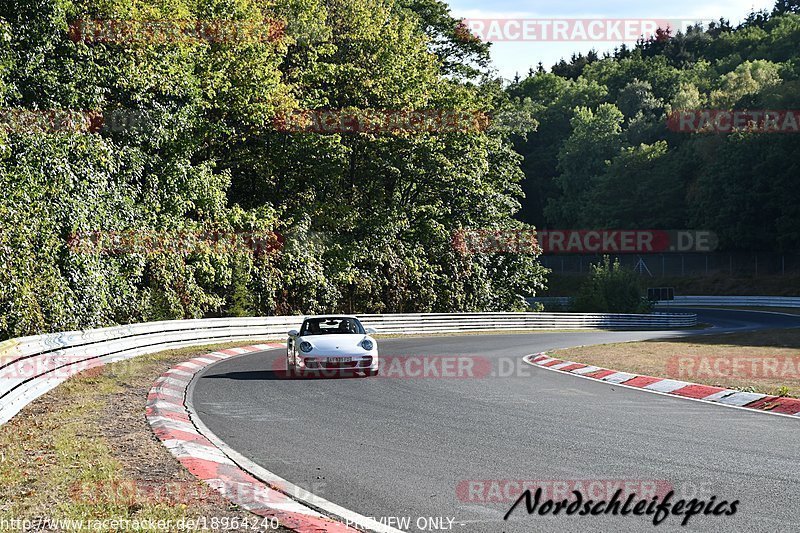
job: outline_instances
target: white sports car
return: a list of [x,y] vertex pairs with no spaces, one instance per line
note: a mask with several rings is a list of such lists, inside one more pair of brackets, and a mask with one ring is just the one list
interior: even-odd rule
[[299,332],[295,330],[290,330],[287,345],[287,374],[293,376],[308,372],[324,373],[332,371],[350,370],[363,372],[367,377],[378,374],[378,355],[377,342],[370,335],[376,332],[372,329],[366,330],[355,316],[313,316],[305,319]]

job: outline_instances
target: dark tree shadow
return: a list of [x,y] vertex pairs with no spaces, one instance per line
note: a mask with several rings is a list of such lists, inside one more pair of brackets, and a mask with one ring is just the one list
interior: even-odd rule
[[269,381],[286,380],[307,381],[331,379],[357,379],[365,377],[363,373],[351,370],[333,371],[308,371],[296,376],[289,375],[286,370],[257,370],[255,371],[243,371],[204,375],[201,379],[228,379],[240,381]]
[[646,343],[664,342],[688,344],[711,345],[726,345],[756,347],[789,348],[794,349],[800,348],[800,327],[795,326],[791,328],[762,329],[736,332],[732,333],[693,335],[685,337],[675,337],[645,340]]

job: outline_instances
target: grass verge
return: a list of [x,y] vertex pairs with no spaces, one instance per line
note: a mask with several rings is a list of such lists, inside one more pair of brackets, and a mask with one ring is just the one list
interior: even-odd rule
[[[204,523],[209,530],[262,530],[263,519],[231,504],[215,491],[193,477],[155,438],[145,418],[145,405],[152,382],[172,366],[213,349],[243,345],[238,343],[166,351],[90,370],[78,375],[32,403],[0,429],[0,522],[6,521],[1,530],[15,530],[13,521],[30,520],[38,531],[97,531],[156,530],[157,523],[171,524],[161,531],[198,530]],[[188,521],[194,521],[195,527],[182,528]]]
[[800,329],[774,329],[721,335],[705,335],[665,341],[649,341],[609,344],[571,348],[554,352],[556,357],[582,363],[639,374],[669,378],[746,391],[782,396],[800,397]]

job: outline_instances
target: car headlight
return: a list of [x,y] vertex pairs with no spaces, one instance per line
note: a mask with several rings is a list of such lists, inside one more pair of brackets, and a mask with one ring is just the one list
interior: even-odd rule
[[371,340],[367,339],[363,339],[361,343],[362,348],[367,351],[371,351],[374,347],[374,343]]
[[311,351],[312,351],[313,347],[311,343],[307,341],[302,341],[299,346],[299,348],[302,352],[307,353]]

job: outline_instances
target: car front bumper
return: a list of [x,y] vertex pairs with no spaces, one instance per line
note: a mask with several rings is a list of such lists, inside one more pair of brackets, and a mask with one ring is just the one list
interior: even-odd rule
[[[315,371],[357,371],[376,370],[378,367],[378,359],[377,354],[369,355],[348,356],[344,355],[335,355],[328,356],[315,354],[315,355],[302,356],[298,357],[299,368],[304,370]],[[333,361],[333,359],[340,359],[349,357],[350,361]]]

